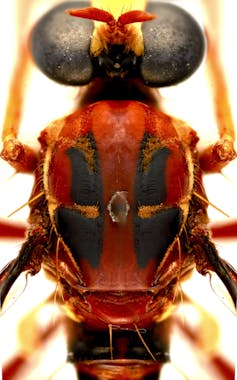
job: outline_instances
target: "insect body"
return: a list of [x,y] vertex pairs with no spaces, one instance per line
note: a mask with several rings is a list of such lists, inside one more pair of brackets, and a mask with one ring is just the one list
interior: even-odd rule
[[[134,323],[144,327],[151,324],[151,317],[157,307],[160,311],[154,313],[161,315],[166,312],[173,300],[177,278],[191,269],[193,265],[191,255],[180,257],[177,241],[187,221],[189,204],[194,185],[193,180],[194,174],[198,179],[198,173],[194,173],[188,161],[192,159],[187,146],[182,146],[178,133],[170,118],[155,111],[142,103],[122,101],[118,102],[101,101],[85,108],[63,121],[55,145],[50,144],[50,152],[43,175],[45,179],[44,187],[47,191],[48,210],[45,222],[45,232],[41,235],[50,234],[52,224],[60,240],[58,253],[55,245],[45,262],[46,270],[63,280],[63,298],[75,319],[84,317],[87,325],[105,328],[110,323],[131,328]],[[163,238],[157,240],[153,237],[159,232]],[[195,139],[195,134],[190,133],[191,145]],[[201,219],[201,207],[197,201]],[[161,273],[156,272],[161,264]],[[40,208],[36,205],[35,213]],[[66,278],[70,272],[70,279]]]
[[[198,139],[196,133],[184,123],[166,115],[154,107],[155,101],[146,86],[162,86],[176,83],[190,75],[196,68],[202,57],[204,45],[201,31],[195,21],[179,8],[164,3],[150,4],[148,12],[130,10],[116,19],[109,12],[95,8],[88,8],[69,11],[75,18],[63,12],[69,7],[82,7],[80,2],[62,4],[41,19],[32,34],[32,50],[37,63],[47,75],[60,82],[80,85],[91,82],[81,102],[84,106],[74,113],[53,123],[40,133],[41,150],[32,165],[35,172],[35,183],[30,202],[29,231],[18,256],[1,271],[1,300],[3,301],[20,273],[26,271],[34,276],[42,267],[57,284],[57,299],[71,320],[77,323],[77,335],[69,332],[69,360],[76,363],[79,378],[116,379],[157,379],[163,363],[168,360],[169,340],[169,316],[180,299],[179,283],[196,268],[203,275],[213,271],[221,278],[235,303],[237,298],[236,271],[219,256],[207,230],[207,202],[203,187],[199,153],[196,148]],[[12,154],[9,146],[16,143],[7,137],[2,155],[18,170],[29,170],[32,153],[20,144],[19,154]],[[183,29],[177,35],[176,43],[168,44],[167,34],[179,31],[181,24]],[[134,337],[134,330],[148,341],[152,350],[146,350],[142,340]],[[151,36],[152,31],[160,36],[157,49]],[[143,21],[142,30],[137,30],[132,24]],[[211,165],[219,167],[219,157],[213,159]],[[94,30],[92,20],[103,23]],[[169,68],[170,57],[173,53],[174,59]],[[65,29],[57,27],[65,24]]]

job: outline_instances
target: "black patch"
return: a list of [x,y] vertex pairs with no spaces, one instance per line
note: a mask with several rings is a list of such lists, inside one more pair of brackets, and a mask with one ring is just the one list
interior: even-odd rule
[[[73,320],[68,321],[70,327],[67,333],[69,336],[68,361],[72,363],[77,363],[78,361],[109,360],[111,359],[110,346],[107,331],[95,331],[97,332],[87,330],[81,332],[82,328],[79,331],[79,329]],[[124,359],[143,360],[150,361],[150,356],[140,338],[135,330],[123,328],[122,326],[113,326],[113,342],[114,346],[113,351],[114,360],[124,358]],[[155,356],[157,361],[164,363],[170,361],[169,355],[167,353],[169,350],[169,343],[166,338],[165,334],[161,336],[159,334],[159,339],[154,339],[154,332],[152,328],[147,330],[139,328],[139,331],[143,336],[149,348]],[[165,331],[166,331],[167,322],[166,321],[158,325]],[[158,375],[155,370],[155,377],[153,376],[146,377],[146,380],[158,379]],[[124,350],[121,355],[121,341],[126,342],[124,345]],[[90,378],[82,376],[83,380],[89,380]]]
[[88,218],[82,215],[76,210],[68,209],[64,207],[60,207],[55,210],[55,223],[59,234],[62,238],[64,242],[70,250],[74,258],[78,265],[80,265],[80,259],[83,258],[87,259],[90,265],[94,268],[98,267],[101,255],[102,249],[103,223],[104,224],[102,217],[92,218]]
[[159,265],[163,259],[168,248],[172,243],[179,232],[182,224],[182,209],[174,207],[161,210],[155,215],[149,218],[141,218],[137,216],[134,217],[134,224],[135,246],[137,256],[138,266],[144,268],[151,259],[156,259]]
[[85,153],[81,150],[75,147],[70,147],[66,152],[71,162],[72,171],[71,196],[72,199],[76,204],[89,206],[92,205],[102,205],[102,185],[101,174],[99,168],[98,158],[96,156],[96,148],[94,147],[95,156],[94,159],[94,169],[92,170],[90,169],[86,160]]
[[165,201],[167,192],[166,189],[166,183],[165,172],[167,159],[170,154],[170,150],[166,147],[162,147],[162,148],[155,150],[152,155],[151,161],[147,170],[143,171],[143,161],[144,157],[142,155],[139,159],[139,164],[136,176],[135,185],[135,203],[137,206],[144,205],[158,205]]

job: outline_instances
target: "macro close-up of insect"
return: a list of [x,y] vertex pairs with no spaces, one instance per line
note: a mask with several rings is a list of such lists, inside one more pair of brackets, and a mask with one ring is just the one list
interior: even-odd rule
[[1,84],[0,109],[2,137],[0,171],[0,260],[1,344],[2,380],[90,379],[99,380],[198,380],[235,380],[235,359],[237,286],[237,225],[236,178],[237,168],[235,136],[236,114],[236,80],[237,49],[230,43],[234,29],[235,1],[210,0],[146,1],[141,0],[113,1],[103,0],[81,1],[15,0],[0,7],[4,57],[0,59]]

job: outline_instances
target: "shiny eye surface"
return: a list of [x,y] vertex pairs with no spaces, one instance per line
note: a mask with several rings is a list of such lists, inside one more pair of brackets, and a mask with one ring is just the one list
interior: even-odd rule
[[74,85],[81,85],[89,83],[91,79],[93,70],[90,54],[90,43],[94,27],[93,21],[85,19],[72,17],[64,12],[69,8],[75,8],[89,6],[89,2],[66,2],[57,6],[43,16],[36,25],[32,33],[31,40],[31,50],[34,59],[41,71],[51,79],[63,84]]
[[146,85],[154,87],[159,87],[171,85],[178,83],[187,78],[197,69],[203,57],[205,49],[205,42],[202,30],[196,21],[191,15],[181,8],[172,4],[164,3],[150,3],[147,7],[147,11],[157,16],[155,19],[145,23],[143,23],[142,27],[144,47],[144,53],[140,68],[141,76]]
[[202,30],[194,18],[183,9],[175,5],[167,3],[148,3],[146,11],[155,15],[156,19],[142,23],[142,29],[144,48],[144,56],[135,56],[133,51],[128,51],[124,45],[111,45],[108,50],[102,52],[96,59],[90,56],[90,46],[94,29],[94,21],[78,17],[73,17],[65,13],[66,9],[87,7],[91,3],[79,1],[62,3],[45,14],[39,21],[32,32],[31,41],[31,49],[34,60],[43,73],[53,80],[63,84],[72,85],[86,85],[96,76],[140,78],[147,86],[154,87],[168,86],[179,83],[189,77],[197,69],[201,62],[205,51],[205,42]]

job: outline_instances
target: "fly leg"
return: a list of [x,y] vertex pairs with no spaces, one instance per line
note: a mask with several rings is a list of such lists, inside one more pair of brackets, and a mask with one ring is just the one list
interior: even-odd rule
[[237,156],[234,148],[235,136],[235,130],[232,115],[228,90],[221,55],[221,15],[222,11],[221,8],[224,2],[222,0],[218,1],[214,0],[208,1],[202,0],[203,6],[208,23],[207,38],[207,66],[208,76],[214,104],[214,109],[216,117],[219,134],[219,140],[214,144],[209,146],[201,153],[200,162],[201,168],[207,172],[219,172],[231,161]]
[[[31,172],[35,169],[37,162],[37,154],[32,148],[27,145],[22,143],[18,140],[19,128],[22,114],[24,93],[24,89],[26,86],[27,80],[31,65],[31,61],[26,41],[22,36],[24,28],[28,23],[28,17],[32,9],[25,2],[20,4],[16,12],[17,17],[16,24],[16,33],[18,37],[16,40],[16,54],[17,60],[14,65],[12,75],[7,102],[6,110],[2,128],[2,138],[3,148],[0,156],[5,160],[18,172]],[[13,15],[10,21],[15,22]]]

